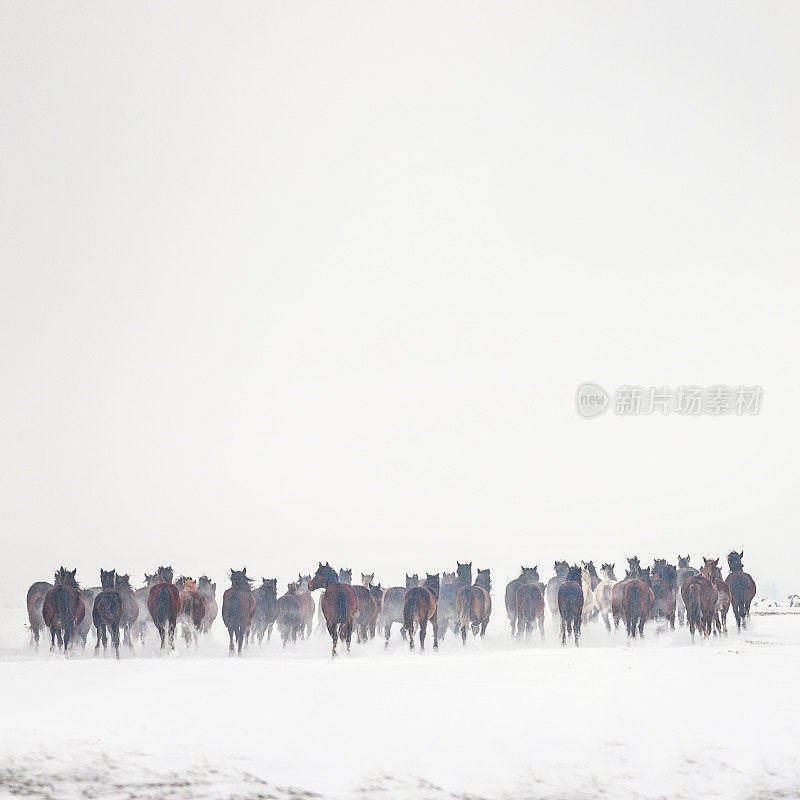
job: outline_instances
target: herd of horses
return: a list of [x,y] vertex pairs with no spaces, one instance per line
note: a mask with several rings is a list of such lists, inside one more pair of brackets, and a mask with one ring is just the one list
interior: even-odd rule
[[[229,652],[240,654],[249,642],[269,640],[275,626],[284,645],[311,636],[316,607],[312,591],[323,589],[318,605],[319,627],[326,629],[332,640],[332,656],[337,657],[337,642],[342,642],[349,653],[353,631],[359,644],[383,633],[388,648],[393,625],[398,624],[401,636],[413,651],[416,637],[423,652],[430,623],[434,650],[450,629],[466,643],[468,633],[484,636],[492,610],[490,569],[479,569],[473,582],[472,563],[458,563],[455,572],[406,576],[405,586],[382,587],[371,574],[362,574],[361,585],[352,585],[352,571],[320,563],[314,575],[299,575],[278,598],[277,579],[265,579],[255,588],[245,569],[229,571],[231,586],[223,593],[221,615],[229,634]],[[743,552],[728,554],[729,574],[723,580],[718,559],[704,559],[699,571],[690,565],[690,556],[678,557],[677,566],[656,558],[652,567],[642,567],[637,556],[630,557],[624,579],[615,578],[615,564],[602,564],[599,577],[592,561],[570,566],[566,561],[554,562],[555,575],[546,584],[540,581],[537,567],[522,567],[520,575],[505,586],[505,605],[514,638],[529,640],[537,627],[543,638],[546,607],[560,626],[562,646],[572,637],[578,646],[583,624],[601,618],[609,632],[623,621],[630,638],[642,637],[647,620],[661,620],[674,631],[676,618],[695,636],[727,635],[727,614],[732,607],[738,630],[745,626],[757,585],[743,567]],[[35,582],[27,592],[27,606],[32,646],[38,647],[41,633],[49,630],[51,646],[67,653],[77,644],[85,648],[91,627],[95,632],[95,653],[110,642],[118,659],[121,643],[132,650],[137,640],[144,647],[151,625],[158,633],[161,650],[172,650],[179,623],[187,646],[197,647],[200,635],[208,633],[219,612],[215,584],[205,574],[196,580],[183,576],[174,581],[173,567],[159,567],[138,590],[131,587],[130,576],[100,569],[100,587],[80,589],[75,571],[60,567],[52,582]]]

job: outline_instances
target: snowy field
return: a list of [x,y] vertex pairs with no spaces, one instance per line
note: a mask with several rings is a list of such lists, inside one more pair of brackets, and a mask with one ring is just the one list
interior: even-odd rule
[[283,652],[275,641],[241,659],[229,658],[221,620],[198,654],[187,655],[182,646],[169,658],[93,659],[88,651],[67,661],[44,650],[37,656],[28,652],[24,609],[0,609],[0,708],[0,797],[85,798],[383,798],[515,798],[783,798],[800,796],[800,690],[800,614],[753,615],[748,632],[730,637],[692,645],[684,628],[628,644],[622,631],[610,638],[601,626],[588,626],[581,649],[561,648],[550,628],[545,642],[522,648],[512,644],[502,610],[497,608],[486,641],[446,639],[438,653],[410,654],[397,640],[387,651],[376,641],[332,661],[327,638],[317,636]]

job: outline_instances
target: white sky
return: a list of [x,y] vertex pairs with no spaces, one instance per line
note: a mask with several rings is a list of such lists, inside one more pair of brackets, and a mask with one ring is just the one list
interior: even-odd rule
[[[398,583],[404,572],[451,568],[457,558],[492,566],[497,586],[523,562],[550,574],[554,558],[624,561],[624,556],[723,555],[735,546],[763,589],[798,590],[800,255],[800,8],[795,2],[483,3],[2,3],[0,10],[0,498],[4,577],[0,600],[21,603],[26,587],[65,563],[94,586],[101,566],[134,574],[171,562],[178,573],[210,573],[222,587],[230,565],[283,580],[323,559]],[[578,418],[573,405],[574,388],[585,379],[604,385],[762,384],[764,411],[754,418]]]

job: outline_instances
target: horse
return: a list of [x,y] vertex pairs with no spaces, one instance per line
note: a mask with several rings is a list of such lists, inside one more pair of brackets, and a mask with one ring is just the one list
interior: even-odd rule
[[405,587],[391,587],[386,590],[383,597],[382,608],[379,623],[384,628],[385,640],[385,647],[388,649],[392,624],[396,622],[400,624],[401,637],[405,642],[407,634],[403,622],[403,608],[407,591],[411,588],[418,587],[420,582],[417,574],[410,575],[406,574],[405,579]]
[[544,596],[539,581],[528,581],[519,585],[516,591],[514,621],[512,621],[512,632],[516,621],[517,630],[516,635],[519,640],[524,634],[528,642],[537,622],[542,639],[544,639],[544,621],[545,607]]
[[234,637],[236,641],[238,655],[242,656],[242,648],[247,638],[256,610],[256,601],[251,588],[251,584],[254,579],[246,576],[246,566],[239,571],[231,568],[230,573],[231,587],[225,591],[223,596],[222,619],[229,633],[229,655],[234,655]]
[[74,635],[75,644],[80,643],[81,648],[85,649],[87,642],[89,633],[93,628],[92,611],[96,597],[101,593],[102,586],[87,588],[81,588],[80,592],[86,611],[83,620],[76,627]]
[[140,639],[143,650],[144,648],[148,624],[150,620],[148,605],[149,590],[159,582],[157,575],[144,573],[144,586],[134,590],[134,596],[137,602],[138,612],[137,620],[133,627],[132,634],[133,640]]
[[675,630],[675,619],[677,599],[675,590],[676,586],[677,572],[675,566],[667,564],[665,560],[656,560],[651,577],[651,587],[654,597],[654,604],[651,617],[655,619],[664,618],[668,623],[671,630]]
[[625,620],[628,638],[636,638],[638,628],[639,637],[643,637],[643,631],[645,623],[649,619],[655,600],[654,594],[647,581],[639,578],[634,578],[623,585],[623,616]]
[[559,614],[558,599],[558,592],[560,587],[566,579],[569,568],[569,564],[565,561],[556,561],[554,564],[555,576],[547,582],[545,591],[547,602],[554,618]]
[[582,621],[585,625],[589,620],[595,612],[596,614],[594,593],[592,587],[592,577],[588,569],[586,562],[582,562],[581,575],[582,590],[584,597],[583,613]]
[[160,646],[163,651],[168,641],[169,650],[174,650],[174,639],[177,623],[177,618],[181,606],[179,589],[172,583],[173,577],[173,568],[160,566],[156,574],[157,582],[149,589],[147,597],[147,605],[148,611],[160,636]]
[[197,590],[197,583],[191,578],[183,578],[183,588],[180,594],[180,610],[179,619],[181,623],[182,631],[187,649],[193,641],[195,649],[197,649],[199,636],[202,630],[202,626],[207,610],[207,602],[205,596]]
[[106,571],[101,568],[101,590],[94,600],[92,612],[92,619],[96,633],[95,655],[99,650],[102,639],[104,654],[107,649],[109,634],[115,651],[115,657],[119,660],[119,650],[120,638],[119,631],[123,610],[123,601],[118,591],[114,588],[116,583],[116,570]]
[[86,614],[85,604],[80,594],[80,588],[75,578],[76,570],[68,571],[62,565],[55,575],[53,588],[46,593],[42,607],[42,614],[43,620],[51,635],[51,651],[55,649],[55,643],[57,638],[59,650],[63,647],[65,657],[68,653],[70,642],[73,638],[77,626],[81,624]]
[[697,630],[702,637],[710,636],[714,619],[718,592],[713,582],[701,574],[686,577],[681,588],[681,593],[686,611],[687,622],[693,639]]
[[293,582],[288,584],[286,594],[277,599],[277,626],[282,642],[284,649],[291,637],[292,644],[296,642],[298,633],[302,630],[304,624],[298,593],[299,583]]
[[520,567],[521,572],[519,577],[514,579],[507,584],[504,597],[506,610],[511,626],[511,634],[513,638],[516,634],[516,628],[518,615],[517,610],[518,601],[517,596],[518,589],[524,584],[535,583],[539,584],[538,567]]
[[612,607],[612,615],[615,629],[618,627],[624,612],[623,599],[624,586],[629,582],[640,578],[642,573],[640,562],[637,555],[627,559],[629,567],[624,578],[612,587],[611,603]]
[[42,614],[42,608],[46,594],[53,588],[53,584],[46,582],[36,582],[30,586],[26,598],[26,604],[31,635],[30,642],[30,646],[38,649],[41,631],[46,627]]
[[458,617],[455,605],[455,599],[459,587],[457,581],[455,572],[443,572],[441,578],[439,598],[437,604],[437,612],[440,636],[443,640],[452,622],[455,631],[457,627],[457,621]]
[[440,577],[438,573],[433,575],[427,574],[422,587],[412,587],[406,592],[403,611],[404,626],[408,633],[410,649],[414,650],[414,633],[416,624],[418,623],[420,652],[424,652],[424,646],[427,630],[427,624],[430,620],[434,636],[433,649],[438,651],[438,627],[437,604],[440,586]]
[[482,639],[484,635],[490,618],[492,607],[490,594],[491,590],[490,569],[479,570],[475,584],[471,586],[461,586],[456,596],[456,609],[458,613],[458,622],[462,639],[462,644],[466,646],[467,628],[471,627],[474,636],[479,632]]
[[725,580],[730,589],[732,606],[737,625],[737,631],[741,631],[741,627],[745,627],[750,614],[750,605],[756,593],[756,585],[752,577],[743,571],[743,550],[739,553],[733,551],[727,556],[730,572]]
[[123,631],[123,644],[133,650],[133,644],[131,636],[131,632],[139,616],[139,607],[133,590],[130,584],[130,578],[129,574],[121,575],[116,574],[114,588],[120,596],[123,604],[122,616],[119,624]]
[[690,565],[690,555],[684,557],[678,556],[677,577],[676,587],[677,603],[677,615],[679,623],[682,627],[685,623],[686,611],[686,607],[683,600],[682,589],[683,583],[690,577],[698,575],[699,571]]
[[[376,623],[380,607],[372,590],[377,587],[359,585],[353,587],[358,603],[358,609],[354,617],[354,624],[357,636],[357,643],[366,642],[368,638],[374,638]],[[381,592],[379,596],[383,597]]]
[[201,628],[202,633],[206,634],[210,632],[211,627],[218,614],[218,606],[215,595],[216,589],[216,583],[212,582],[206,575],[201,575],[198,580],[197,589],[206,599],[206,613]]
[[566,645],[567,635],[574,635],[575,645],[579,647],[583,609],[584,596],[582,584],[582,575],[580,566],[574,565],[569,567],[557,591],[557,609],[561,622],[561,634],[562,646]]
[[614,572],[615,564],[604,563],[601,567],[601,571],[603,578],[597,585],[594,590],[595,602],[595,607],[597,611],[602,617],[608,632],[611,632],[611,622],[609,618],[612,608],[612,593],[613,587],[617,582]]
[[717,601],[715,607],[714,628],[715,626],[714,635],[727,635],[727,614],[731,605],[731,590],[728,584],[723,580],[721,572],[718,565],[720,559],[704,559],[704,564],[700,571],[700,573],[713,582],[717,590]]
[[352,586],[339,582],[337,574],[330,566],[328,562],[323,566],[321,561],[314,576],[308,585],[310,592],[320,587],[325,590],[320,600],[320,606],[325,619],[328,632],[332,639],[332,658],[337,657],[336,646],[338,638],[345,642],[346,648],[349,654],[353,627],[353,619],[358,609],[358,600]]
[[267,579],[262,577],[262,585],[253,591],[256,603],[256,610],[250,630],[251,637],[258,640],[259,646],[263,646],[263,641],[265,633],[269,642],[274,624],[278,618],[277,578]]
[[312,631],[315,608],[315,602],[313,597],[308,589],[308,584],[311,579],[311,575],[298,575],[298,601],[300,605],[301,614],[303,618],[303,624],[300,629],[301,638],[310,637]]

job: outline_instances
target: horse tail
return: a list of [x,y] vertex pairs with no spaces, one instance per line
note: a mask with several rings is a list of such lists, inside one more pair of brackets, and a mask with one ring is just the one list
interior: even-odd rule
[[159,593],[157,599],[157,621],[160,626],[165,626],[170,616],[171,606],[171,602],[168,590],[162,589]]
[[65,652],[68,641],[73,638],[75,629],[75,622],[73,612],[71,607],[69,594],[65,589],[61,588],[56,594],[55,603],[57,613],[64,627],[65,635]]
[[415,598],[411,598],[409,601],[404,603],[403,612],[404,627],[408,632],[410,636],[414,630],[414,620],[415,612],[419,617],[418,602]]
[[471,621],[472,613],[471,615],[473,601],[471,587],[466,587],[461,594],[461,602],[458,609],[459,625],[460,628],[469,628]]
[[695,625],[699,624],[702,617],[702,609],[700,593],[700,587],[698,583],[694,582],[690,584],[688,592],[689,596],[689,601],[687,605],[687,613],[693,621]]

